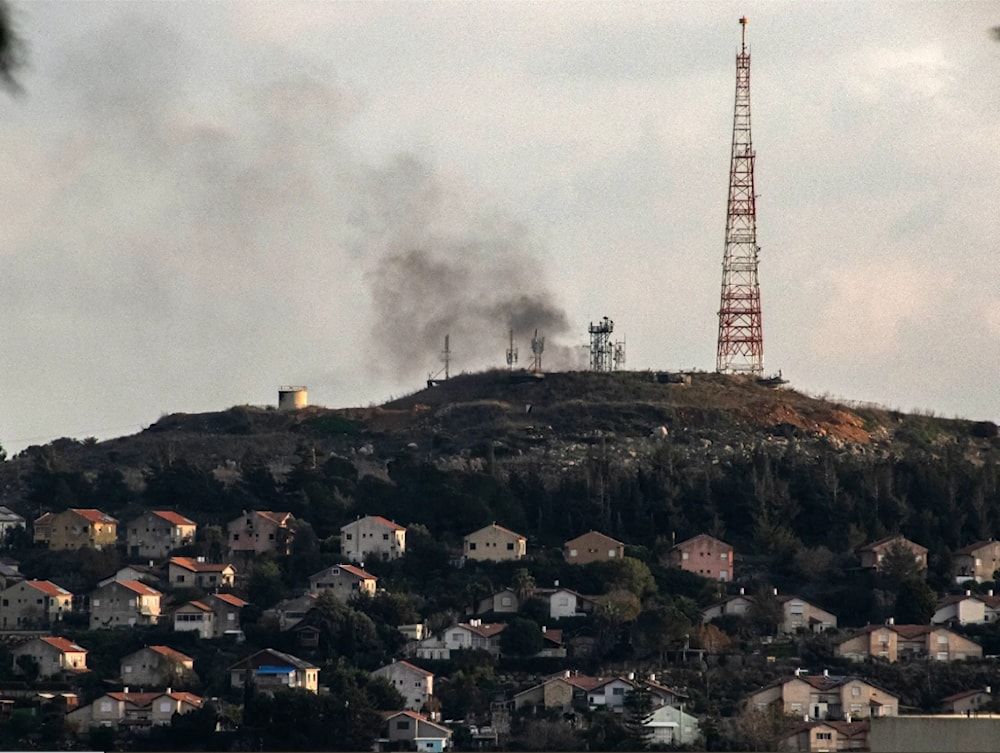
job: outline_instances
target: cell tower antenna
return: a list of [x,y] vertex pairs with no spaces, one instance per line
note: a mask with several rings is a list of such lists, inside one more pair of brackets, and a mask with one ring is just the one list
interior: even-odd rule
[[506,360],[509,370],[512,371],[518,360],[518,351],[514,346],[513,329],[509,329],[509,346],[506,352]]
[[746,17],[741,17],[741,49],[736,58],[736,85],[729,189],[717,351],[717,372],[728,374],[748,374],[758,377],[763,376],[763,342],[760,292],[758,278],[758,258],[760,249],[757,244],[754,172],[755,155],[751,135],[750,84],[750,57],[746,47]]
[[606,316],[595,325],[592,321],[589,326],[590,344],[590,371],[609,372],[613,370],[614,362],[614,349],[610,341],[610,337],[615,323]]
[[[446,334],[444,341],[444,348],[440,355],[445,366],[435,374],[428,374],[427,386],[431,387],[435,386],[441,382],[449,380],[449,372],[451,352],[450,349],[450,334]],[[438,378],[443,373],[443,379]]]
[[536,328],[531,343],[531,348],[533,355],[531,367],[532,372],[537,373],[541,373],[542,369],[542,354],[544,350],[545,342],[545,337],[538,337],[538,331]]

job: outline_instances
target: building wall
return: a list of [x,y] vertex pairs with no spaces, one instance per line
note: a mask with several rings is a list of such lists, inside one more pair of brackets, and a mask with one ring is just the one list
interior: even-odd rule
[[341,553],[353,563],[361,563],[370,559],[393,560],[405,555],[405,529],[397,529],[387,525],[375,516],[367,516],[341,527]]
[[126,545],[130,556],[158,559],[167,558],[172,551],[193,542],[195,537],[196,525],[180,525],[174,524],[155,514],[149,512],[126,524]]
[[591,531],[565,543],[564,556],[566,561],[571,564],[587,564],[593,562],[607,561],[613,559],[621,559],[624,555],[624,544],[596,531]]
[[470,559],[481,561],[506,561],[522,559],[526,553],[526,542],[525,538],[496,526],[489,526],[464,537],[464,555]]
[[1000,738],[1000,718],[933,717],[923,716],[903,716],[873,720],[869,736],[870,752],[875,753],[903,753],[932,750],[938,753],[991,753],[997,750],[997,742]]
[[50,527],[49,549],[54,550],[74,550],[84,548],[100,549],[107,548],[114,548],[117,544],[117,524],[113,522],[92,523],[86,518],[69,509],[54,515],[51,520]]
[[426,675],[399,661],[376,670],[373,674],[385,678],[404,698],[406,702],[405,708],[419,712],[427,704],[428,700],[433,694],[433,675]]
[[377,580],[365,578],[360,578],[349,572],[334,567],[329,568],[318,576],[310,580],[310,589],[312,593],[332,592],[339,600],[346,601],[353,596],[360,593],[375,595]]
[[29,586],[26,581],[14,585],[0,593],[0,628],[40,627],[49,626],[62,620],[63,615],[72,611],[72,595],[68,593],[58,596],[49,596],[33,586]]
[[90,599],[90,630],[157,624],[160,612],[160,596],[144,595],[130,589],[117,582],[113,582],[94,591]]
[[729,582],[734,576],[734,552],[731,546],[710,536],[702,534],[677,545],[671,552],[671,560],[682,569],[712,579]]

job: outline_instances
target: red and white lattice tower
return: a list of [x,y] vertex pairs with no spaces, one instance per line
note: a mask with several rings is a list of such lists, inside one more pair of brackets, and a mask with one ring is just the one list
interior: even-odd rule
[[758,279],[758,254],[754,182],[754,153],[751,136],[750,85],[750,56],[746,49],[745,36],[747,18],[740,18],[742,32],[741,49],[736,59],[736,88],[730,176],[717,353],[717,371],[721,373],[763,376],[763,343],[760,295]]

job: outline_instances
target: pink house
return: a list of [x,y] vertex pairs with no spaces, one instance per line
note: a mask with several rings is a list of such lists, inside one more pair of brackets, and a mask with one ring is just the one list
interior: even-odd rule
[[734,576],[734,552],[732,546],[707,534],[700,534],[674,546],[670,551],[671,562],[682,569],[713,580],[730,581]]

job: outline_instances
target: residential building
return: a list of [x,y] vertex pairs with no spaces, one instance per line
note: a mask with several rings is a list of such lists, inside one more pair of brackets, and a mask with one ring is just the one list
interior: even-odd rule
[[499,561],[518,560],[524,558],[526,554],[526,537],[494,523],[465,536],[463,540],[463,555],[469,559],[480,561]]
[[192,587],[207,591],[215,591],[220,588],[233,587],[236,573],[235,567],[230,564],[217,564],[205,562],[203,558],[171,557],[168,563],[168,580],[171,585],[177,587]]
[[0,627],[6,629],[39,628],[50,627],[62,621],[64,616],[72,611],[73,594],[50,581],[26,580],[14,584],[0,593]]
[[483,624],[478,618],[465,623],[459,623],[448,628],[439,636],[429,636],[415,645],[415,654],[418,658],[450,660],[452,651],[465,650],[484,650],[496,656],[500,655],[500,644],[499,635],[506,626],[505,624]]
[[211,608],[214,616],[213,637],[220,638],[228,635],[238,637],[242,635],[242,631],[240,615],[243,608],[249,603],[231,594],[219,593],[207,596],[202,602]]
[[701,736],[700,724],[698,718],[675,706],[665,704],[655,708],[645,726],[652,729],[653,733],[649,740],[650,746],[694,746]]
[[0,558],[0,592],[13,585],[26,579],[19,569],[19,561],[13,558]]
[[167,558],[175,549],[192,544],[195,540],[197,526],[195,522],[174,511],[155,510],[149,511],[127,523],[126,528],[126,550],[129,556],[161,560]]
[[243,515],[227,523],[227,538],[229,555],[249,556],[270,552],[285,555],[289,554],[297,523],[294,517],[288,512],[260,511],[244,511]]
[[779,749],[785,751],[814,752],[837,751],[870,751],[869,738],[871,722],[866,720],[858,722],[842,721],[821,721],[801,722],[781,738]]
[[352,565],[343,564],[329,567],[309,577],[310,593],[318,594],[324,592],[330,592],[341,601],[345,601],[356,595],[363,594],[374,596],[376,592],[377,578],[359,567]]
[[969,590],[963,594],[948,596],[938,602],[931,620],[932,625],[954,625],[981,624],[987,621],[986,617],[987,607],[985,601],[978,596],[973,596]]
[[[801,631],[820,632],[837,627],[837,616],[795,595],[775,595],[782,607],[782,622],[777,626],[780,633],[793,634]],[[719,617],[731,615],[743,618],[749,614],[755,601],[761,597],[754,595],[746,595],[741,592],[708,607],[702,610],[702,622],[708,622]]]
[[624,557],[624,544],[602,533],[592,530],[565,543],[563,548],[565,561],[572,564],[585,564],[620,559]]
[[159,621],[162,593],[138,581],[114,581],[96,589],[90,596],[90,619],[89,624],[91,630],[133,626],[154,625]]
[[271,608],[264,610],[262,617],[267,620],[273,620],[281,631],[289,630],[299,623],[315,605],[317,595],[310,593],[280,601]]
[[386,712],[381,738],[378,742],[379,750],[391,751],[406,750],[440,753],[450,748],[452,733],[450,729],[429,719],[425,716],[410,710]]
[[117,520],[111,516],[96,509],[71,508],[57,513],[47,513],[35,521],[35,543],[46,543],[50,550],[72,550],[86,548],[95,549],[114,548],[117,544]]
[[26,523],[25,518],[8,507],[4,506],[0,506],[0,546],[3,546],[7,540],[8,533],[18,528],[24,528]]
[[314,693],[318,692],[318,667],[306,661],[292,655],[268,648],[257,652],[229,667],[232,687],[243,688],[248,675],[252,675],[255,686],[260,692],[272,692],[279,689],[292,688],[302,688]]
[[983,654],[981,645],[943,627],[930,625],[887,625],[867,626],[858,634],[842,640],[834,646],[835,654],[856,661],[880,659],[893,663],[901,658],[924,658],[942,661],[954,661],[981,658]]
[[732,546],[707,534],[701,534],[676,544],[670,551],[670,560],[676,566],[684,570],[712,580],[731,581],[734,577],[734,551]]
[[347,524],[340,529],[341,551],[342,555],[351,562],[363,564],[366,560],[393,560],[403,556],[406,550],[406,528],[381,516],[365,516]]
[[32,536],[33,544],[48,547],[51,540],[54,514],[50,512],[46,512],[33,521],[33,531]]
[[406,661],[395,661],[374,671],[372,675],[383,678],[393,686],[405,699],[405,708],[414,711],[427,713],[429,707],[428,703],[433,696],[434,688],[434,674]]
[[175,609],[173,613],[173,626],[175,631],[182,632],[197,632],[199,637],[203,639],[210,639],[216,636],[216,616],[213,608],[201,601],[190,601]]
[[[546,604],[550,619],[587,616],[597,609],[597,598],[582,595],[570,589],[558,587],[554,588],[535,588],[529,597],[538,599]],[[523,605],[513,588],[505,588],[479,601],[475,614],[510,614],[517,613]]]
[[131,564],[123,566],[111,575],[99,581],[98,585],[102,586],[114,581],[122,581],[131,580],[138,581],[155,588],[162,585],[161,574],[162,571],[152,566]]
[[204,703],[200,697],[190,693],[169,690],[165,692],[130,692],[127,687],[123,692],[109,692],[97,698],[93,703],[77,708],[66,715],[67,721],[74,724],[81,736],[88,734],[91,727],[106,727],[139,731],[155,726],[172,724],[174,714],[186,714],[201,708]]
[[67,672],[87,672],[87,650],[66,638],[49,636],[40,636],[32,639],[12,650],[12,654],[15,672],[20,672],[18,661],[23,655],[29,657],[37,664],[40,678],[49,678]]
[[927,563],[927,548],[920,545],[900,535],[895,535],[878,540],[862,547],[857,550],[860,557],[862,568],[867,569],[881,570],[883,560],[888,552],[898,545],[910,550],[916,562],[922,569],[926,569]]
[[123,657],[120,661],[119,675],[123,684],[127,686],[152,687],[169,687],[180,686],[196,680],[193,665],[193,658],[167,646],[154,645],[145,647]]
[[971,579],[978,583],[994,581],[994,574],[1000,567],[1000,541],[991,540],[981,541],[962,548],[953,553],[953,564],[956,574],[956,581],[960,583]]
[[747,707],[761,710],[776,707],[783,713],[818,720],[850,716],[855,719],[877,716],[898,716],[898,697],[871,683],[854,676],[810,675],[800,673],[795,676],[779,680],[749,695],[747,699]]
[[546,710],[562,712],[570,712],[574,707],[574,701],[578,696],[583,694],[593,678],[585,676],[581,677],[573,671],[565,670],[549,678],[514,695],[513,702],[515,710],[527,708],[537,711]]
[[990,687],[963,691],[947,696],[941,700],[942,709],[945,714],[956,714],[977,715],[980,711],[992,706],[993,699]]

